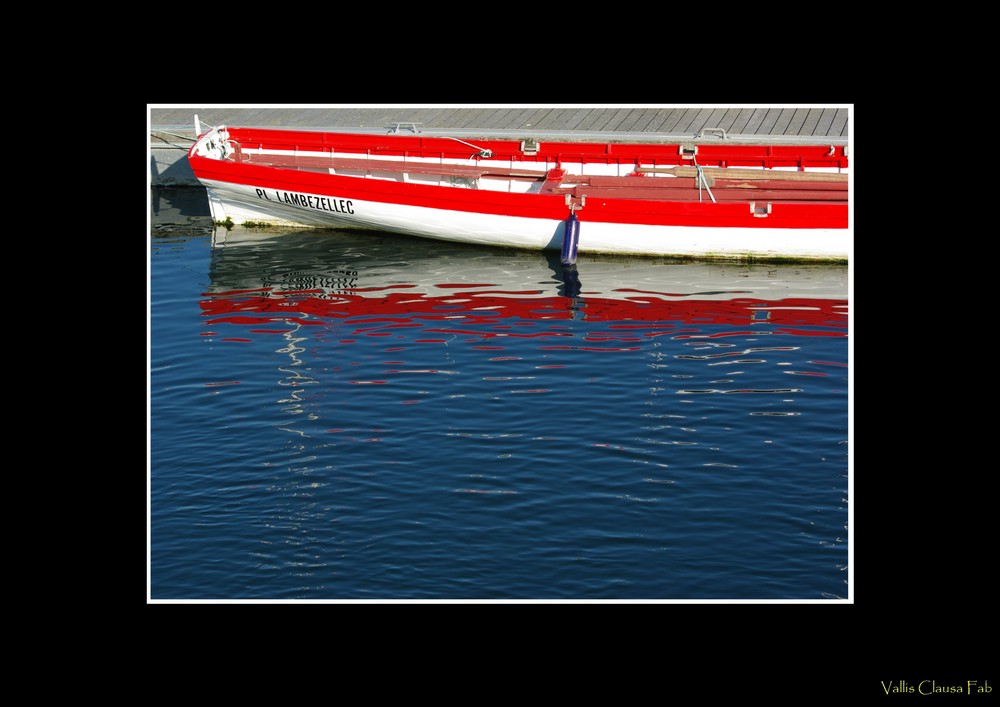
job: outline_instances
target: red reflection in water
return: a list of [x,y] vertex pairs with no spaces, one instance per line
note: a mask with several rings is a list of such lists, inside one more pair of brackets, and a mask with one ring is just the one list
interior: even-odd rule
[[[556,296],[542,296],[542,291],[456,291],[443,296],[414,291],[416,285],[393,285],[388,287],[355,289],[318,296],[275,294],[264,288],[255,291],[231,290],[208,295],[200,303],[206,326],[224,324],[260,326],[269,323],[322,326],[333,320],[349,320],[353,335],[390,336],[394,330],[426,327],[423,332],[471,337],[475,340],[498,337],[537,338],[575,336],[560,320],[607,321],[609,330],[649,330],[620,336],[611,331],[587,333],[588,341],[638,342],[663,335],[684,339],[692,335],[710,338],[756,335],[763,324],[769,331],[797,336],[846,336],[848,318],[845,300],[793,298],[771,301],[747,298],[719,299],[666,299],[672,295],[631,290],[615,290],[640,294],[618,300],[607,293],[573,299]],[[705,334],[690,324],[736,326],[738,330]],[[452,339],[420,338],[411,343],[446,343]],[[254,328],[253,333],[286,333],[286,329]],[[544,330],[514,331],[541,323],[548,322]],[[461,320],[460,327],[440,326],[450,320]],[[341,343],[356,343],[356,339],[347,339]],[[459,289],[458,285],[435,286]],[[405,350],[403,346],[386,350]],[[249,341],[230,338],[226,341]]]

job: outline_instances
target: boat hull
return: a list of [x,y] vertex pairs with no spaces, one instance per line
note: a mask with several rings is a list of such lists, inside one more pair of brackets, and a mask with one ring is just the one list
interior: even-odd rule
[[[480,160],[474,165],[451,163],[430,164],[418,144],[407,144],[406,163],[374,160],[365,154],[355,159],[322,155],[322,143],[338,136],[327,133],[318,144],[294,154],[275,148],[270,153],[214,154],[203,146],[210,133],[188,155],[198,180],[207,188],[214,220],[221,223],[374,229],[424,238],[493,246],[557,250],[561,247],[571,209],[579,221],[579,252],[638,255],[736,259],[847,261],[850,248],[847,204],[805,201],[776,202],[712,200],[708,188],[703,199],[636,198],[638,192],[668,193],[672,179],[625,177],[628,189],[603,189],[593,185],[566,194],[545,188],[551,177],[525,177],[524,170],[532,165],[523,154],[510,157],[507,180],[492,175],[481,180],[462,177],[463,170],[503,172],[502,159]],[[639,157],[617,158],[616,164],[601,164],[610,159],[605,154],[580,160],[579,174],[621,174],[644,161]],[[294,164],[297,168],[284,168],[256,163],[262,158]],[[557,173],[548,161],[534,175]]]
[[[564,235],[565,219],[537,218],[374,201],[308,192],[297,189],[293,192],[261,186],[241,185],[206,179],[202,182],[207,188],[213,219],[220,222],[308,227],[333,227],[383,230],[412,236],[473,244],[533,249],[559,249]],[[848,230],[835,228],[800,229],[727,226],[665,225],[588,221],[586,213],[578,212],[580,227],[579,252],[584,253],[731,258],[848,260]],[[293,194],[297,200],[286,203],[284,198]]]

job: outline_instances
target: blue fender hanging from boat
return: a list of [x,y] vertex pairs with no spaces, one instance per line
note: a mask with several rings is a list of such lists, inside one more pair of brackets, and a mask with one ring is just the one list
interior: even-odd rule
[[561,255],[561,262],[565,265],[572,265],[576,263],[579,241],[580,227],[580,223],[573,210],[571,210],[569,218],[565,220],[564,234]]

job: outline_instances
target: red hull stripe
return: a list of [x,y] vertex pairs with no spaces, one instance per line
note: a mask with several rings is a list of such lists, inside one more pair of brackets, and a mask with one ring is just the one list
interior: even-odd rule
[[[566,219],[567,211],[564,195],[522,194],[446,187],[270,168],[190,156],[191,165],[199,178],[251,187],[312,194],[336,198],[485,214],[556,220]],[[846,203],[784,203],[776,206],[767,218],[755,218],[750,214],[747,201],[711,203],[706,194],[704,202],[647,201],[609,198],[588,198],[585,207],[576,213],[581,221],[654,225],[808,229],[819,228],[848,228],[848,213]]]
[[[561,162],[577,162],[611,164],[641,163],[667,166],[692,164],[690,157],[682,155],[679,144],[591,143],[541,141],[537,153],[523,156],[520,141],[486,140],[471,140],[464,142],[448,138],[416,136],[327,133],[322,132],[229,127],[230,137],[246,152],[259,148],[277,150],[328,152],[332,150],[366,155],[439,157],[445,159],[468,159],[475,151],[469,144],[492,151],[495,159],[519,159],[538,163],[540,169],[547,169]],[[800,169],[823,168],[847,169],[848,159],[843,146],[810,145],[759,145],[697,144],[697,162],[703,166],[734,167],[791,167]]]

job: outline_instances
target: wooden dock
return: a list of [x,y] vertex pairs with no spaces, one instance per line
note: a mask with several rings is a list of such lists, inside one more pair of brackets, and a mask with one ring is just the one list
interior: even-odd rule
[[456,130],[476,132],[483,138],[496,131],[538,132],[551,131],[635,133],[693,137],[705,130],[724,130],[727,135],[777,136],[844,139],[848,137],[849,111],[848,107],[826,108],[822,107],[708,108],[689,107],[673,108],[564,107],[490,108],[438,107],[315,108],[309,107],[277,108],[150,108],[151,127],[168,128],[192,127],[195,113],[205,123],[265,127],[286,127],[308,129],[353,129],[388,130],[397,124],[415,124],[420,131]]
[[344,131],[418,133],[436,136],[513,139],[522,138],[592,140],[633,140],[637,138],[652,141],[698,140],[711,141],[728,139],[808,142],[848,145],[851,110],[849,106],[829,107],[623,107],[605,106],[577,107],[464,107],[460,106],[422,107],[398,106],[354,107],[341,106],[323,107],[300,106],[259,108],[249,107],[149,107],[151,168],[152,186],[197,184],[183,157],[195,134],[194,118],[196,114],[203,128],[222,125]]

